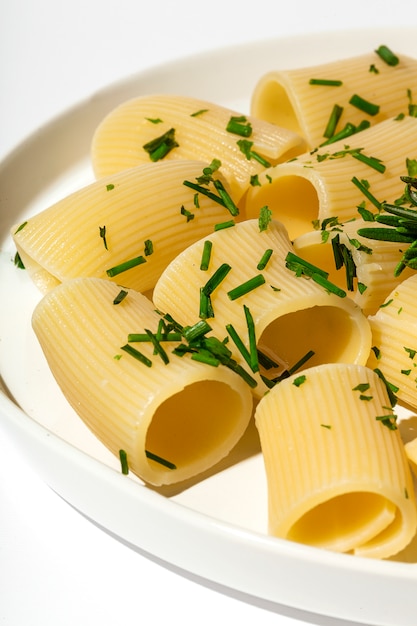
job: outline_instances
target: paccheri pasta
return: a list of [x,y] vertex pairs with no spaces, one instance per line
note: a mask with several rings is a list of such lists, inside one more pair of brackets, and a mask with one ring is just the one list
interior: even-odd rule
[[[175,332],[159,325],[163,319],[144,295],[129,289],[119,303],[120,287],[107,280],[92,278],[79,278],[66,281],[43,298],[33,313],[33,326],[52,371],[67,399],[89,427],[116,456],[121,449],[126,453],[128,468],[148,483],[158,485],[183,481],[211,467],[226,455],[243,434],[252,414],[250,389],[241,377],[226,366],[218,368],[186,355],[172,355],[171,348],[181,343]],[[149,340],[137,342],[137,335],[144,335]],[[212,398],[217,398],[214,412]],[[159,352],[155,354],[155,345],[159,346]]]
[[[231,185],[236,203],[249,186],[251,177],[263,171],[266,163],[273,164],[284,161],[305,149],[305,143],[299,135],[289,130],[231,110],[213,103],[183,96],[161,94],[141,97],[122,104],[110,113],[97,128],[92,145],[92,160],[94,171],[99,178],[133,166],[162,158],[171,159],[194,159],[207,160],[218,159],[221,163],[221,170]],[[256,153],[257,158],[248,158],[248,150]]]
[[402,195],[403,185],[399,177],[406,172],[406,156],[416,157],[415,148],[417,144],[417,118],[408,116],[401,119],[392,118],[348,138],[323,147],[266,170],[259,177],[259,184],[249,190],[245,200],[245,213],[248,218],[255,217],[262,206],[267,205],[273,212],[274,217],[284,223],[292,239],[310,230],[314,221],[322,222],[335,217],[342,223],[359,216],[357,208],[365,200],[374,210],[378,210],[381,202],[390,198],[397,198]]
[[394,555],[410,542],[416,531],[417,517],[413,484],[403,445],[397,429],[389,428],[395,419],[385,385],[375,372],[362,366],[350,364],[327,364],[304,370],[302,376],[295,374],[278,385],[259,403],[255,416],[260,435],[269,486],[269,524],[271,533],[277,536],[342,552],[351,552],[363,556],[384,558]]
[[267,476],[270,534],[332,550],[383,559],[402,551],[417,533],[415,492],[408,463],[416,466],[416,442],[402,443],[394,406],[417,407],[417,346],[415,301],[417,258],[417,146],[416,63],[381,46],[376,53],[314,68],[265,75],[254,89],[251,116],[200,100],[172,95],[151,95],[134,99],[109,112],[94,134],[91,154],[97,180],[12,229],[18,258],[44,295],[33,313],[33,329],[62,392],[88,427],[121,460],[123,472],[132,471],[147,485],[160,486],[200,479],[234,448],[255,414]]
[[286,127],[303,136],[310,149],[333,140],[339,133],[342,139],[353,132],[395,116],[406,113],[413,95],[417,93],[417,61],[404,55],[398,56],[388,49],[389,59],[386,55],[387,46],[380,46],[378,50],[364,55],[331,62],[312,67],[269,72],[260,79],[254,90],[251,106],[252,115]]

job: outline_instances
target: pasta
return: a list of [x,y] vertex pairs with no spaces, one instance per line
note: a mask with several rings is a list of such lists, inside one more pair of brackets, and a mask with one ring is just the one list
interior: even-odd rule
[[[247,117],[213,103],[184,96],[170,95],[141,96],[122,104],[108,114],[97,129],[92,142],[92,162],[97,179],[142,163],[147,163],[156,156],[149,145],[161,138],[167,149],[166,159],[195,159],[211,162],[213,158],[221,161],[221,170],[230,183],[234,199],[237,203],[250,183],[250,177],[262,171],[266,161],[275,164],[302,152],[306,148],[303,140],[295,133],[252,117]],[[249,141],[262,158],[260,162],[254,159],[248,159],[244,150],[239,147],[240,140],[243,148]]]
[[[252,372],[258,384],[253,391],[258,397],[267,391],[261,375],[269,380],[280,375],[282,371],[292,367],[309,352],[315,352],[309,359],[309,364],[333,361],[365,363],[372,345],[368,322],[358,307],[350,299],[328,292],[327,285],[321,286],[314,281],[305,279],[286,267],[286,258],[292,248],[285,229],[280,222],[272,221],[265,230],[260,230],[259,220],[246,220],[230,228],[219,231],[192,245],[177,257],[166,269],[155,286],[153,298],[158,309],[169,312],[182,324],[190,324],[199,314],[201,303],[200,288],[207,284],[221,267],[227,266],[231,269],[210,296],[213,312],[208,321],[215,335],[222,338],[228,335],[227,328],[232,326],[249,351],[249,338],[246,308],[254,320],[257,348],[276,363],[271,367]],[[260,276],[260,283],[257,288],[235,299],[231,299],[232,290]],[[209,270],[204,272],[199,268],[206,240],[213,244]],[[267,249],[273,251],[269,261],[263,270],[259,271],[257,265]],[[235,349],[235,359],[244,366],[248,366],[241,352]]]
[[[326,130],[334,112],[334,106],[339,116],[334,131],[335,135],[349,126],[358,127],[365,121],[373,125],[400,114],[407,113],[410,100],[410,94],[417,93],[417,60],[401,55],[396,64],[390,64],[384,61],[374,52],[356,57],[334,61],[313,67],[269,72],[261,78],[255,88],[252,96],[251,111],[252,115],[290,129],[304,137],[309,148],[314,148],[327,140]],[[359,103],[352,102],[352,96],[360,96]],[[311,79],[316,80],[318,84],[310,84]]]
[[377,367],[383,371],[385,376],[390,383],[395,386],[397,395],[400,400],[414,409],[417,409],[417,322],[415,310],[415,297],[417,286],[417,275],[415,274],[399,284],[386,299],[383,306],[373,315],[369,317],[372,333],[372,340],[374,348],[368,362],[370,367]]
[[[129,343],[132,348],[139,346],[140,353],[152,363],[148,366],[124,351],[130,333],[145,333],[147,328],[156,336],[161,319],[150,300],[131,289],[119,304],[113,304],[121,289],[111,281],[95,278],[79,278],[66,281],[46,295],[33,312],[32,324],[52,372],[70,404],[93,432],[116,456],[122,448],[126,454],[129,469],[151,485],[173,484],[188,479],[210,468],[227,454],[245,431],[252,413],[251,393],[242,378],[226,367],[213,367],[185,356],[170,356],[167,365],[154,351],[153,342]],[[178,342],[166,341],[167,350]]]
[[[352,278],[351,294],[355,302],[367,316],[375,313],[393,289],[403,280],[413,274],[413,270],[406,268],[400,276],[395,275],[395,269],[408,245],[391,241],[370,241],[358,234],[358,230],[370,224],[364,220],[360,218],[340,224],[337,220],[327,228],[311,231],[296,238],[293,243],[295,251],[302,257],[314,264],[328,271],[330,280],[344,289],[348,289]],[[337,268],[335,262],[334,245],[338,246],[342,247],[341,254],[349,254],[355,267],[355,276],[350,276],[350,266],[345,264]]]
[[[341,223],[358,216],[357,207],[364,202],[374,210],[384,199],[401,197],[404,186],[399,177],[406,171],[406,158],[415,156],[415,148],[417,141],[417,118],[407,116],[400,120],[392,118],[354,135],[348,139],[341,140],[312,153],[306,153],[293,160],[266,170],[259,177],[259,184],[248,191],[245,202],[245,213],[248,219],[257,216],[261,207],[267,204],[273,212],[275,218],[283,222],[287,228],[291,239],[311,230],[312,223],[334,217]],[[358,159],[365,156],[365,162]],[[384,169],[380,172],[379,165]]]
[[[140,96],[116,107],[97,127],[90,149],[95,181],[11,229],[18,258],[43,295],[32,315],[32,325],[47,362],[66,399],[86,425],[121,462],[123,473],[132,472],[148,486],[176,485],[179,490],[217,470],[253,421],[258,429],[267,482],[269,532],[275,536],[339,552],[381,559],[400,554],[417,534],[417,508],[411,468],[417,472],[417,439],[403,444],[394,411],[395,404],[417,409],[417,318],[415,313],[417,212],[408,207],[417,206],[417,105],[412,102],[417,89],[417,61],[403,57],[399,59],[383,46],[375,53],[311,68],[270,73],[261,78],[253,93],[251,116],[203,100],[170,94]],[[388,224],[399,240],[371,242],[367,220]]]
[[258,404],[255,415],[256,423],[259,430],[268,484],[269,529],[272,535],[341,552],[350,552],[365,557],[386,558],[399,552],[410,542],[416,531],[417,517],[412,478],[398,430],[392,429],[392,412],[385,386],[376,373],[360,365],[338,364],[322,365],[304,370],[302,377],[294,375],[273,388]]
[[[111,279],[142,292],[151,290],[165,266],[187,245],[212,231],[215,224],[224,221],[230,214],[225,207],[205,196],[201,197],[198,210],[194,203],[194,191],[184,186],[184,180],[193,180],[202,173],[205,163],[192,161],[173,161],[139,166],[100,180],[69,195],[30,219],[22,225],[12,227],[13,239],[26,268],[41,291],[46,292],[65,279],[83,276],[93,276]],[[157,204],[155,200],[155,188],[159,188]],[[218,180],[225,180],[218,174]]]

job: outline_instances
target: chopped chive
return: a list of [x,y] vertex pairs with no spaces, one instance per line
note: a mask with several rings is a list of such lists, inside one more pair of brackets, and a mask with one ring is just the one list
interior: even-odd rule
[[415,349],[404,347],[404,349],[407,353],[410,359],[413,360],[417,353],[417,350]]
[[145,449],[145,453],[146,457],[172,470],[177,469],[176,465],[169,461]]
[[343,112],[343,107],[336,104],[333,107],[333,108],[326,126],[323,136],[329,139],[333,137],[335,133],[336,128],[340,118]]
[[102,238],[105,249],[108,250],[108,247],[106,237],[106,226],[100,227],[99,225],[99,232],[100,238]]
[[153,243],[150,239],[146,239],[144,243],[144,252],[145,256],[149,256],[149,255],[153,254],[154,249],[153,247]]
[[265,206],[261,207],[258,220],[259,231],[262,232],[266,230],[272,219],[272,212],[269,208],[269,207],[265,205]]
[[336,295],[339,297],[343,298],[347,296],[346,292],[333,283],[329,281],[320,274],[312,274],[311,278],[315,282],[321,286],[327,291]]
[[153,124],[156,124],[163,123],[163,120],[159,118],[152,118],[146,117],[145,119]]
[[321,144],[320,143],[320,147],[325,146],[345,138],[349,137],[357,132],[357,127],[351,123],[348,122],[345,127]]
[[215,232],[221,230],[222,230],[235,226],[235,224],[234,220],[231,220],[219,223],[218,223],[214,225],[214,230]]
[[379,105],[370,102],[366,100],[357,94],[353,94],[348,103],[369,115],[374,116],[378,114],[380,109]]
[[352,182],[379,211],[381,208],[381,204],[369,190],[369,185],[368,181],[364,180],[359,180],[355,175],[351,180]]
[[288,374],[291,375],[295,373],[298,370],[309,360],[316,354],[313,350],[309,350],[303,357],[290,368],[288,370]]
[[250,360],[249,364],[252,372],[259,372],[259,366],[257,346],[256,337],[255,326],[253,318],[249,308],[244,304],[244,309],[248,332]]
[[368,383],[360,383],[351,390],[355,391],[359,391],[362,392],[366,391],[370,388],[370,384]]
[[[157,334],[158,341],[165,341],[170,342],[181,341],[182,334],[178,332],[169,332],[161,334]],[[147,333],[128,333],[128,343],[147,342],[152,341]]]
[[146,259],[142,256],[138,256],[118,265],[106,270],[106,272],[109,277],[113,277],[128,270],[140,265],[146,262]]
[[109,191],[113,190],[115,188],[114,184],[110,184],[112,183],[106,185],[106,190]]
[[212,330],[211,326],[205,321],[201,320],[196,323],[192,326],[187,326],[183,328],[183,335],[187,342],[191,343],[202,337]]
[[395,66],[399,63],[399,59],[386,45],[382,45],[377,49],[375,51],[382,60],[387,64],[391,66]]
[[306,382],[306,376],[304,375],[300,375],[300,376],[295,378],[292,384],[296,386],[297,387],[299,387]]
[[248,160],[254,159],[255,160],[265,167],[270,167],[271,165],[267,160],[258,153],[252,150],[253,142],[246,139],[236,141],[239,148]]
[[185,209],[184,205],[182,205],[180,210],[181,214],[182,215],[186,217],[186,219],[187,223],[192,220],[194,219],[195,215],[191,212],[189,210]]
[[238,299],[239,298],[260,286],[265,283],[265,279],[262,274],[258,274],[244,283],[235,288],[231,290],[227,293],[228,297],[232,300]]
[[227,324],[226,329],[228,333],[238,349],[240,353],[249,366],[251,366],[251,355],[249,351],[246,347],[244,343],[232,324]]
[[385,173],[386,167],[381,161],[381,160],[374,157],[369,157],[363,154],[359,151],[354,151],[350,153],[353,157],[371,167],[381,173]]
[[27,225],[28,221],[23,221],[25,222],[21,223],[17,229],[14,234],[17,234],[19,232]]
[[220,284],[231,270],[231,266],[224,262],[214,273],[211,277],[206,283],[202,289],[206,296],[210,296],[213,292]]
[[192,117],[196,117],[201,115],[209,111],[209,109],[200,109],[190,115]]
[[398,390],[398,388],[391,383],[389,383],[382,372],[379,368],[375,368],[374,371],[382,381],[384,383],[389,399],[392,408],[396,405],[397,401],[396,395],[395,394]]
[[250,180],[250,185],[253,186],[261,186],[261,184],[259,180],[259,175],[257,174],[253,174],[255,175],[251,175]]
[[14,265],[19,269],[25,269],[25,266],[18,252],[16,252],[14,258]]
[[202,319],[214,318],[214,313],[212,305],[210,296],[205,293],[203,286],[200,290],[200,296],[199,317]]
[[243,137],[249,137],[252,133],[252,128],[251,123],[247,121],[246,117],[242,115],[243,116],[231,116],[231,117],[226,127],[226,130],[231,133],[239,135]]
[[258,349],[258,361],[261,366],[266,370],[267,370],[279,367],[279,364],[263,352],[262,351]]
[[266,266],[270,259],[273,253],[273,249],[267,249],[262,256],[257,266],[258,271],[259,270],[263,270]]
[[128,344],[124,345],[120,349],[126,352],[133,357],[148,367],[152,367],[152,361],[147,357],[139,351],[134,348]]
[[154,162],[162,159],[174,148],[180,146],[175,139],[175,130],[176,129],[172,128],[162,135],[150,141],[143,145],[143,149],[149,154],[150,159]]
[[128,291],[121,289],[116,297],[114,298],[113,303],[114,305],[118,305],[119,304],[125,299],[128,294]]
[[308,81],[310,85],[331,86],[341,86],[344,82],[340,80],[328,79],[312,78]]
[[154,349],[154,353],[159,356],[160,356],[164,364],[168,364],[169,363],[169,359],[167,354],[165,350],[161,346],[159,341],[155,334],[154,334],[148,329],[144,329],[146,334],[148,335],[149,339],[153,345]]
[[200,264],[200,270],[205,271],[207,271],[210,263],[211,254],[212,250],[212,243],[210,240],[206,240],[204,243],[202,256]]
[[201,349],[198,351],[191,354],[191,359],[214,367],[218,367],[220,365],[221,361],[214,356],[207,350]]
[[288,252],[286,258],[286,266],[294,271],[296,271],[295,264],[293,268],[288,266],[292,264],[292,263],[297,264],[300,268],[312,273],[321,274],[325,278],[327,278],[329,274],[324,270],[323,270],[303,259],[297,255],[291,252]]
[[224,205],[233,217],[239,215],[239,210],[229,194],[226,190],[223,184],[220,180],[213,180],[213,184],[223,202]]
[[397,425],[396,423],[397,417],[396,415],[392,413],[393,414],[389,414],[377,416],[374,418],[378,421],[381,421],[382,424],[387,427],[391,430],[397,430]]
[[121,471],[123,475],[128,475],[129,473],[129,469],[128,465],[127,454],[125,450],[121,449],[119,451],[119,455],[121,466]]

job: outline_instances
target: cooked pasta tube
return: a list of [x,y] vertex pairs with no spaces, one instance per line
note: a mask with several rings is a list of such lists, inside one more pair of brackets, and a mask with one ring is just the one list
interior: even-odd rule
[[[212,231],[215,224],[229,218],[231,214],[224,206],[202,194],[199,198],[199,209],[195,205],[195,191],[184,185],[185,180],[193,181],[202,174],[205,163],[194,161],[170,161],[139,166],[95,182],[75,192],[21,224],[12,228],[14,242],[26,268],[40,289],[45,292],[65,279],[83,276],[106,278],[143,292],[151,290],[165,266],[185,247]],[[217,171],[214,177],[227,187],[225,179]]]
[[[213,103],[184,96],[163,94],[144,96],[125,102],[109,113],[98,127],[93,138],[91,154],[93,167],[97,178],[143,163],[148,163],[152,159],[195,159],[211,162],[213,158],[221,161],[221,170],[230,182],[234,199],[238,201],[249,184],[251,176],[263,171],[266,163],[275,164],[305,150],[305,143],[296,133],[261,120],[243,115]],[[249,147],[262,158],[249,158],[247,152]]]
[[[211,467],[228,454],[246,429],[252,413],[252,397],[246,383],[230,369],[222,365],[218,367],[192,359],[190,355],[178,356],[172,353],[172,348],[180,343],[170,333],[165,342],[160,326],[161,316],[155,312],[153,304],[142,294],[129,289],[119,304],[120,287],[109,281],[95,278],[80,278],[66,281],[43,297],[33,313],[33,327],[52,372],[68,401],[93,433],[117,456],[122,449],[126,455],[128,468],[144,481],[153,485],[173,484],[195,476]],[[135,343],[129,333],[147,335],[148,330],[154,341]]]
[[362,218],[341,224],[337,223],[327,229],[310,231],[296,238],[293,243],[295,252],[312,263],[328,271],[330,280],[342,288],[347,289],[366,315],[374,314],[392,290],[403,280],[413,274],[413,270],[406,268],[400,276],[395,276],[394,271],[402,256],[407,245],[389,241],[370,240],[357,234],[358,230],[368,225]]
[[416,506],[413,484],[403,445],[391,409],[385,385],[375,372],[363,366],[339,363],[321,365],[305,370],[302,377],[295,375],[278,384],[259,402],[255,414],[265,466],[268,489],[269,533],[286,539],[340,552],[348,552],[367,557],[387,558],[401,551],[415,535],[417,523]]
[[417,409],[417,334],[416,305],[417,275],[415,272],[414,275],[406,279],[397,286],[386,299],[384,303],[374,315],[369,317],[372,333],[373,350],[368,363],[372,367],[378,367],[383,373],[386,378],[396,389],[396,394],[399,400],[413,408]]
[[[371,345],[371,336],[368,322],[358,306],[350,299],[332,292],[332,286],[321,276],[306,277],[297,275],[301,267],[296,259],[292,269],[286,266],[288,254],[293,252],[285,227],[277,221],[271,221],[266,228],[261,230],[261,220],[247,220],[227,229],[218,231],[192,245],[177,257],[164,271],[154,289],[153,299],[159,310],[170,312],[180,324],[190,324],[198,315],[205,316],[216,337],[229,339],[228,345],[238,363],[247,370],[257,384],[253,389],[255,395],[261,396],[275,380],[293,368],[300,369],[305,359],[310,365],[331,361],[366,363]],[[201,270],[201,262],[204,257],[206,242],[211,243],[211,254],[208,270]],[[205,310],[208,301],[213,311]],[[269,255],[264,267],[261,262]]]
[[415,156],[415,146],[417,142],[417,118],[407,116],[400,120],[391,118],[349,138],[321,148],[317,152],[303,154],[295,159],[268,169],[258,177],[259,185],[250,187],[245,202],[245,215],[249,218],[255,217],[262,206],[268,205],[275,217],[286,225],[291,239],[311,230],[313,222],[337,217],[340,223],[358,216],[357,207],[362,204],[375,212],[382,201],[403,196],[404,183],[399,179],[406,171],[406,160]]
[[417,479],[417,438],[412,440],[405,443],[405,451],[410,464],[412,471]]
[[260,79],[253,92],[251,106],[252,115],[291,129],[305,138],[309,148],[314,148],[336,135],[350,124],[356,128],[364,121],[374,124],[399,114],[407,113],[411,95],[417,93],[417,60],[401,55],[396,65],[386,64],[375,52],[310,67],[269,72]]

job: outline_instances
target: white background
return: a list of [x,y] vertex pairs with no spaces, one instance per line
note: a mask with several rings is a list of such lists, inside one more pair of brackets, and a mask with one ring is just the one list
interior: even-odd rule
[[[214,0],[203,2],[180,0],[2,0],[0,19],[0,158],[53,116],[111,82],[165,61],[222,46],[276,36],[376,26],[417,26],[415,0],[351,0],[347,3],[330,0],[280,2],[276,0],[259,0],[255,3],[239,3]],[[276,609],[197,581],[130,549],[83,518],[41,482],[2,431],[0,421],[0,626],[66,626],[138,624],[194,625],[255,623],[259,626],[295,626],[303,624],[341,626],[342,622],[305,614],[282,607]]]

